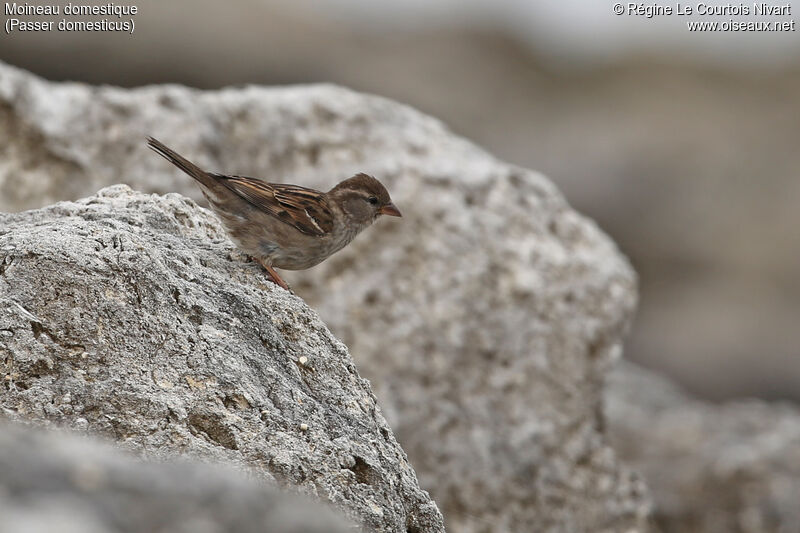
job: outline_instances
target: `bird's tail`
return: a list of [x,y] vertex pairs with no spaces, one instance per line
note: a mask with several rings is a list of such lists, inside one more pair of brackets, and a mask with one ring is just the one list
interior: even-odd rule
[[206,187],[213,190],[217,184],[216,181],[210,174],[165,145],[153,137],[148,137],[147,141],[150,148]]

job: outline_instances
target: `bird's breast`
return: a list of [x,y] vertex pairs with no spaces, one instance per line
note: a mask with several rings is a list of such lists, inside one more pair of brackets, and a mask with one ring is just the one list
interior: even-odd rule
[[346,227],[337,227],[327,235],[305,239],[303,245],[285,243],[272,253],[273,266],[289,270],[301,270],[313,267],[348,245],[365,227],[350,225]]

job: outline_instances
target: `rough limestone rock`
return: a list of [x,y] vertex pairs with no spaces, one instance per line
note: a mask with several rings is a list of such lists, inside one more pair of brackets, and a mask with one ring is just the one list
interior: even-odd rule
[[800,410],[795,406],[768,403],[756,400],[731,402],[719,405],[705,403],[686,394],[660,376],[629,363],[613,371],[606,391],[609,431],[616,450],[643,473],[653,494],[655,519],[662,533],[681,533],[689,531],[707,533],[779,533],[800,530]]
[[229,532],[252,533],[343,533],[354,531],[317,504],[284,495],[233,470],[182,461],[174,463],[156,463],[137,460],[105,444],[61,432],[36,430],[0,421],[0,533],[138,533],[142,532],[165,533]]
[[[542,175],[502,163],[449,131],[438,121],[391,101],[330,86],[231,89],[205,93],[170,85],[132,90],[46,82],[8,67],[0,67],[0,130],[17,132],[3,149],[0,189],[11,209],[92,191],[102,184],[124,182],[148,192],[179,191],[199,199],[199,192],[191,180],[144,148],[143,139],[150,133],[209,169],[325,188],[358,171],[370,172],[386,184],[405,218],[380,221],[335,257],[306,273],[287,273],[286,277],[351,349],[362,373],[372,382],[389,419],[419,475],[422,486],[431,491],[453,531],[638,531],[644,529],[649,504],[642,482],[621,465],[606,442],[601,414],[603,375],[620,352],[620,342],[635,305],[635,274],[614,245],[595,225],[572,210],[558,192]],[[36,186],[21,177],[23,173],[42,179]]]
[[441,515],[427,494],[419,488],[416,476],[382,415],[367,381],[360,377],[346,349],[301,300],[267,282],[259,266],[238,259],[215,217],[182,195],[144,195],[122,185],[102,189],[96,196],[17,214],[0,214],[0,373],[3,377],[0,405],[8,417],[70,427],[106,435],[149,456],[193,455],[247,466],[271,480],[333,503],[355,520],[378,532],[443,531]]

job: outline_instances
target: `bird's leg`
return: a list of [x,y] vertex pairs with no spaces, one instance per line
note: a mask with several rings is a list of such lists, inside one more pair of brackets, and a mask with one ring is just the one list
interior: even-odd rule
[[269,266],[265,266],[265,267],[273,281],[286,290],[293,293],[290,287],[278,274],[273,268]]
[[256,259],[262,266],[267,272],[271,280],[272,281],[289,292],[294,293],[289,286],[278,274],[271,266],[267,264],[262,260]]

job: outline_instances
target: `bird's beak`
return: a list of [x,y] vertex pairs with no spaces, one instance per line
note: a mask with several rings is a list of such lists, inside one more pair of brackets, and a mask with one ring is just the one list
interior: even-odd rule
[[378,212],[379,214],[398,217],[402,217],[401,213],[393,203],[389,204],[381,207]]

